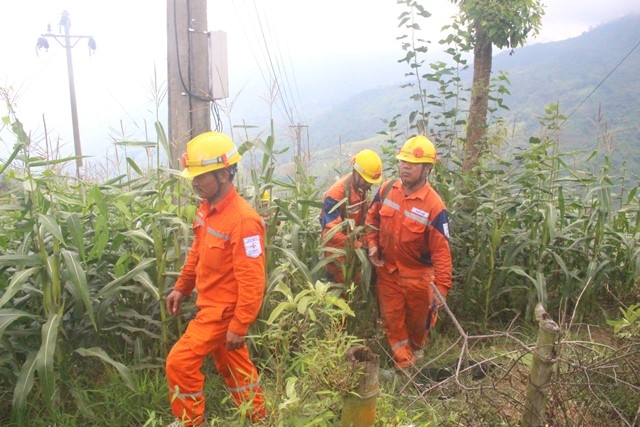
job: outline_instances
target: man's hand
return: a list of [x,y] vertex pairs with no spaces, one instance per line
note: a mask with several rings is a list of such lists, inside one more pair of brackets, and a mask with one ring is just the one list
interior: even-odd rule
[[376,267],[382,267],[384,263],[383,264],[383,260],[379,258],[378,250],[378,246],[373,246],[369,248],[368,252],[368,256],[371,263]]
[[170,316],[174,316],[180,312],[180,304],[185,295],[179,291],[173,290],[166,298],[166,307],[167,311]]
[[240,335],[236,334],[230,330],[227,330],[226,339],[226,348],[231,351],[236,350],[242,348],[245,344],[245,337]]
[[430,308],[431,313],[437,315],[439,311],[440,307],[442,307],[442,304],[436,301],[433,301]]

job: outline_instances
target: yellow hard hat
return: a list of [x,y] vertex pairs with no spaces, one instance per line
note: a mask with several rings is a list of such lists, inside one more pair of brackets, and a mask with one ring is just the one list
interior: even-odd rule
[[433,164],[437,161],[437,157],[434,144],[426,137],[421,135],[418,135],[407,140],[396,157],[398,160],[413,163],[429,163]]
[[218,132],[206,132],[197,136],[188,142],[187,147],[187,151],[182,156],[182,165],[184,168],[180,175],[186,178],[192,178],[204,173],[224,168],[239,162],[241,156],[232,140],[225,134]]
[[377,153],[369,149],[365,149],[355,155],[352,160],[352,165],[358,174],[369,183],[374,184],[380,183],[382,179],[382,162]]

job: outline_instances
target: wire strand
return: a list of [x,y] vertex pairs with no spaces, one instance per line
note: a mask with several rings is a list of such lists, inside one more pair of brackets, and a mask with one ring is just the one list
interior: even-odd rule
[[565,119],[561,124],[561,125],[567,122],[572,115],[594,94],[597,90],[622,64],[633,52],[640,44],[640,40],[616,65],[594,88],[571,112]]
[[[183,74],[180,60],[178,36],[177,23],[177,19],[176,4],[174,1],[173,6],[174,30],[174,41],[176,45],[176,62],[180,79],[181,84],[186,94],[201,101],[206,102],[212,102],[212,98],[207,98],[201,97],[191,92],[190,88],[186,85]],[[190,64],[188,61],[188,67],[190,72]],[[190,15],[188,18],[188,23],[190,20]],[[190,44],[190,37],[189,39],[189,46]]]

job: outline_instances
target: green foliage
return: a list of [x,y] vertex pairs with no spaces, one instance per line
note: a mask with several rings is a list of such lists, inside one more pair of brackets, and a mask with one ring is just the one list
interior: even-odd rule
[[462,23],[468,25],[472,35],[479,28],[483,28],[486,32],[490,41],[499,48],[515,48],[525,44],[528,37],[539,32],[544,11],[543,4],[537,0],[523,0],[506,2],[498,0],[450,0],[460,6],[460,15],[462,19]]
[[623,338],[632,339],[636,340],[640,339],[640,304],[634,304],[625,309],[620,309],[622,317],[617,320],[610,320],[606,323],[613,326],[615,334]]
[[77,363],[64,372],[60,379],[64,384],[64,393],[61,397],[61,408],[52,414],[39,404],[38,390],[35,391],[26,403],[26,409],[29,414],[28,422],[23,420],[15,422],[3,422],[3,426],[12,427],[27,425],[34,427],[45,427],[54,425],[68,427],[78,427],[86,425],[112,425],[125,426],[142,425],[165,426],[167,417],[162,423],[167,396],[166,382],[162,371],[149,369],[132,372],[130,376],[131,386],[125,384],[115,370],[99,367],[86,360]]
[[[453,222],[458,237],[453,240],[456,268],[460,275],[461,303],[484,307],[483,328],[491,320],[520,314],[529,317],[536,302],[541,301],[549,311],[565,310],[569,316],[576,314],[592,318],[598,305],[607,311],[607,299],[603,298],[607,283],[618,283],[613,294],[621,299],[635,288],[634,274],[638,267],[639,256],[627,247],[637,239],[635,225],[638,214],[638,200],[634,197],[614,198],[615,186],[606,172],[606,162],[602,172],[594,173],[584,170],[570,170],[566,154],[560,154],[557,149],[558,141],[548,138],[532,138],[528,149],[517,150],[511,163],[497,157],[492,165],[485,160],[483,173],[465,184],[474,189],[468,195],[453,197],[447,206],[458,214]],[[561,117],[557,115],[557,109],[552,107],[544,121],[552,133]],[[612,265],[622,266],[629,271],[623,273]],[[615,214],[616,206],[626,206]],[[637,194],[634,186],[628,194]]]

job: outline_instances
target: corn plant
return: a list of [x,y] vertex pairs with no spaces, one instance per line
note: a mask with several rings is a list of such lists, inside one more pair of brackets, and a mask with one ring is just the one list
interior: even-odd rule
[[10,117],[16,141],[16,151],[2,167],[7,170],[9,191],[3,193],[3,233],[0,250],[0,331],[2,352],[8,356],[2,359],[2,381],[13,385],[12,419],[19,424],[24,418],[26,402],[36,382],[46,408],[52,415],[58,413],[64,391],[60,375],[81,358],[97,360],[115,368],[127,385],[134,387],[129,369],[122,362],[155,363],[163,358],[168,344],[175,334],[168,327],[161,298],[183,260],[188,229],[181,215],[189,212],[179,210],[173,202],[173,188],[180,188],[175,179],[165,179],[163,175],[147,177],[132,159],[126,159],[129,167],[141,176],[129,179],[122,175],[98,185],[83,181],[73,184],[58,175],[57,166],[74,158],[46,159],[32,154],[32,144],[17,119]]
[[[615,294],[623,300],[622,294],[631,291],[635,285],[633,277],[638,267],[638,253],[631,249],[638,237],[635,225],[638,214],[637,190],[633,187],[624,199],[614,200],[614,178],[607,173],[606,157],[601,170],[594,174],[587,169],[577,170],[569,166],[572,157],[592,159],[596,155],[586,156],[582,153],[560,153],[557,148],[559,141],[551,136],[540,138],[531,138],[527,147],[515,150],[512,161],[485,156],[482,174],[464,177],[454,174],[454,179],[464,179],[469,192],[460,194],[447,190],[444,194],[453,217],[454,229],[452,243],[457,281],[461,298],[457,302],[463,307],[474,310],[475,319],[481,319],[479,326],[484,329],[493,321],[521,315],[528,319],[535,303],[542,302],[550,311],[561,310],[565,317],[591,317],[598,309],[609,310],[602,298],[609,283],[616,283]],[[542,121],[552,133],[562,119],[556,107],[551,106]],[[476,311],[479,307],[483,311],[480,317]],[[618,206],[625,206],[623,211],[618,210]]]

